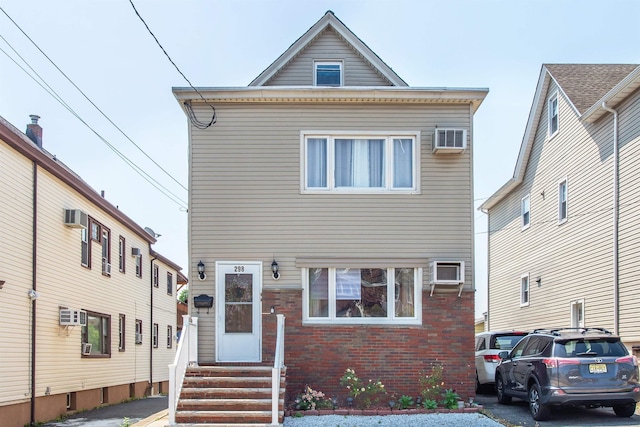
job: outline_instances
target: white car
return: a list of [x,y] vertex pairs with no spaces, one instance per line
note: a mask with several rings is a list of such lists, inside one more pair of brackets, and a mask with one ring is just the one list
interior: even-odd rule
[[495,381],[495,371],[500,359],[499,353],[502,351],[509,351],[528,333],[521,331],[488,331],[475,334],[475,356],[476,378],[476,394],[484,385],[493,385]]

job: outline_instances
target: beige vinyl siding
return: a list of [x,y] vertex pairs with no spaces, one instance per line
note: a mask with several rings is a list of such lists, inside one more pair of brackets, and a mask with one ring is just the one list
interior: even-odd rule
[[314,84],[313,76],[314,70],[314,60],[339,60],[343,61],[344,86],[391,86],[388,80],[383,77],[330,27],[328,27],[298,55],[267,82],[265,86],[299,85],[304,86],[310,86]]
[[[190,235],[191,259],[205,261],[208,280],[190,283],[193,294],[210,294],[215,260],[263,260],[264,287],[301,288],[301,271],[294,266],[297,257],[335,257],[454,259],[465,261],[468,288],[472,287],[472,240],[473,222],[470,149],[461,154],[431,155],[431,143],[435,126],[454,126],[471,130],[469,105],[458,104],[408,105],[243,105],[216,104],[219,120],[211,129],[203,130],[191,129],[191,150]],[[420,194],[301,194],[300,131],[350,131],[419,132],[421,136]],[[200,335],[201,358],[213,357],[214,333]],[[200,328],[213,330],[213,315],[200,311]],[[275,283],[268,272],[273,256],[280,266],[281,278]],[[430,269],[424,268],[425,283]]]
[[32,246],[31,242],[32,230],[32,181],[33,169],[32,162],[19,155],[3,141],[0,141],[0,197],[4,202],[0,206],[0,279],[5,281],[4,287],[0,291],[4,327],[0,329],[1,354],[0,375],[2,382],[0,389],[0,405],[17,402],[27,399],[30,393],[30,370],[28,362],[30,355],[29,343],[31,336],[31,302],[27,295],[32,286]]
[[638,314],[637,298],[639,289],[638,282],[640,275],[640,224],[638,218],[638,201],[640,197],[640,187],[638,183],[640,179],[640,91],[636,90],[619,108],[620,178],[620,222],[619,226],[620,288],[620,333],[628,344],[640,344],[640,321]]
[[[158,260],[153,261],[159,266],[159,284],[158,288],[153,287],[154,297],[154,305],[153,314],[154,322],[158,324],[158,348],[153,350],[153,382],[168,381],[169,377],[168,365],[173,363],[177,346],[177,342],[172,339],[172,348],[167,348],[167,325],[172,326],[172,334],[175,338],[176,332],[176,309],[177,287],[177,272],[169,266]],[[172,273],[173,287],[172,295],[167,294],[167,272]]]
[[[147,243],[123,227],[113,218],[103,213],[45,171],[40,171],[38,179],[39,196],[38,275],[38,289],[42,296],[38,300],[38,335],[36,363],[38,367],[36,394],[41,396],[48,385],[53,392],[72,391],[128,383],[149,379],[148,345],[150,341],[149,308],[150,267]],[[111,316],[111,358],[81,358],[81,326],[66,328],[58,326],[58,311],[60,306],[91,311]],[[80,266],[80,230],[66,227],[63,223],[63,208],[80,208],[111,231],[111,262],[113,267],[111,277],[102,275],[101,243],[91,242],[92,260],[91,270]],[[132,245],[143,250],[143,279],[136,277],[131,256],[127,261],[129,267],[125,275],[117,270],[118,235],[125,235],[127,244],[126,256],[130,255]],[[118,352],[118,321],[120,312],[126,315],[126,352]],[[143,345],[134,345],[135,319],[143,319],[144,335]]]
[[[612,265],[611,245],[612,239],[612,190],[610,128],[610,120],[586,127],[579,121],[563,94],[559,91],[559,133],[549,140],[547,134],[547,105],[546,100],[522,184],[490,211],[490,278],[489,312],[491,329],[570,326],[571,318],[570,301],[585,298],[585,325],[613,328]],[[558,226],[558,182],[566,177],[568,184],[568,222]],[[520,200],[527,193],[531,193],[531,227],[523,231],[520,225]],[[530,273],[530,306],[520,307],[520,274]],[[556,88],[552,83],[545,99],[555,92]],[[541,287],[534,280],[541,276]]]

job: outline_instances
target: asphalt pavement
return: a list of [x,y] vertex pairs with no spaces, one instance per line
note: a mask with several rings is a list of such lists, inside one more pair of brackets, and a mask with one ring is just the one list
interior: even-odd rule
[[44,427],[114,427],[133,426],[134,424],[167,410],[168,406],[168,396],[158,395],[117,404],[110,405],[78,413],[70,416],[61,421],[51,422],[42,425]]

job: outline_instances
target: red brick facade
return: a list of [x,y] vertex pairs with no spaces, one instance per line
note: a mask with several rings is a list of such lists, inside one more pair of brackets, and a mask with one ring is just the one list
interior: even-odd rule
[[[422,326],[368,325],[302,325],[302,291],[271,291],[266,288],[263,292],[263,307],[276,306],[276,312],[285,315],[285,364],[287,368],[287,392],[286,401],[289,405],[306,384],[330,397],[337,396],[342,406],[347,396],[346,390],[338,383],[347,368],[353,369],[362,380],[380,380],[388,391],[398,397],[402,395],[418,396],[420,389],[418,379],[422,371],[429,370],[432,363],[443,364],[443,378],[446,388],[453,388],[463,399],[475,395],[474,344],[474,293],[464,291],[459,298],[456,293],[437,291],[431,297],[428,292],[423,292]],[[263,320],[263,361],[272,361],[275,342],[275,316],[265,316]]]

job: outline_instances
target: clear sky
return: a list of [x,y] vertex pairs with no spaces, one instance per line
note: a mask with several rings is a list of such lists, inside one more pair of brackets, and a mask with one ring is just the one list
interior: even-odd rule
[[[329,9],[412,87],[482,87],[491,90],[474,118],[474,150],[475,204],[476,208],[512,176],[542,63],[640,63],[638,23],[640,1],[594,0],[368,0],[132,0],[142,17],[185,76],[197,87],[246,86],[318,20]],[[0,79],[0,115],[23,131],[31,114],[40,114],[45,148],[81,176],[90,185],[140,225],[161,234],[154,249],[183,267],[184,274],[189,274],[187,242],[188,133],[187,120],[171,92],[172,86],[188,86],[151,37],[127,0],[0,0]],[[475,210],[475,243],[476,317],[487,310],[487,216]],[[107,142],[156,181],[155,186],[147,182],[107,146]],[[14,60],[37,79],[36,72],[74,115],[25,73]],[[7,14],[68,77],[72,85],[11,21]],[[73,85],[77,86],[105,115],[101,114]]]

